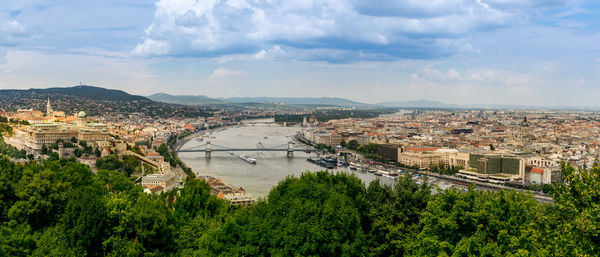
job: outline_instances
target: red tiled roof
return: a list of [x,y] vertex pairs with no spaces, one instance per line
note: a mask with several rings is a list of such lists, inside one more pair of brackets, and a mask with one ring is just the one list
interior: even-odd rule
[[544,169],[540,168],[534,168],[530,171],[533,173],[543,174]]

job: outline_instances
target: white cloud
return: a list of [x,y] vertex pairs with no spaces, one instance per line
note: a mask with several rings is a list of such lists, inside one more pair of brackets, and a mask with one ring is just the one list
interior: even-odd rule
[[244,74],[246,73],[242,71],[232,70],[230,70],[222,67],[215,70],[209,75],[208,75],[204,81],[204,82],[209,83],[214,83],[221,79],[228,77]]
[[168,54],[170,49],[169,44],[168,42],[164,41],[160,41],[149,39],[145,39],[142,43],[138,44],[134,50],[132,52],[133,55],[138,56],[159,56]]
[[213,59],[219,63],[222,63],[238,61],[259,60],[272,60],[280,58],[287,54],[279,45],[275,45],[270,49],[264,50],[264,49],[252,54],[232,54],[219,57]]
[[[145,39],[133,50],[134,54],[143,56],[166,55],[187,55],[217,58],[224,56],[239,55],[248,56],[278,46],[290,53],[299,52],[300,56],[288,55],[288,58],[299,58],[311,50],[323,49],[339,51],[333,58],[334,62],[341,61],[340,56],[362,60],[376,60],[406,58],[411,59],[434,58],[459,52],[477,53],[479,49],[469,44],[452,42],[471,32],[492,29],[521,21],[526,10],[508,9],[504,7],[517,5],[516,1],[500,0],[438,0],[430,1],[394,0],[378,1],[356,0],[326,0],[316,1],[294,0],[255,1],[247,0],[161,0],[156,3],[155,21],[146,29]],[[522,7],[540,8],[545,5],[533,0]],[[330,56],[319,57],[308,53],[308,59],[329,60]]]
[[30,39],[35,36],[29,29],[29,28],[16,20],[10,19],[8,20],[0,21],[0,45],[10,46]]

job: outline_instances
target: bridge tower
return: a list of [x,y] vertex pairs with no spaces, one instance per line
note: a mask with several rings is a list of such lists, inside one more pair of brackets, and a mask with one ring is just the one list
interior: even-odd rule
[[292,141],[290,141],[288,142],[287,153],[287,157],[289,158],[293,158],[294,154],[293,155],[294,151],[294,145]]
[[211,143],[212,142],[208,141],[206,142],[205,157],[206,158],[211,158]]

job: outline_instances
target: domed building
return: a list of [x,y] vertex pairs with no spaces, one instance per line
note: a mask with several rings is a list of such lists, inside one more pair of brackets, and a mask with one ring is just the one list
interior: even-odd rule
[[84,111],[80,111],[77,115],[77,123],[78,127],[82,127],[86,125],[87,121],[87,115]]
[[90,145],[100,142],[108,141],[110,137],[107,126],[106,124],[94,123],[88,123],[86,112],[80,110],[76,115],[69,123],[68,118],[62,123],[53,122],[40,124],[34,124],[28,127],[26,137],[25,146],[28,152],[39,152],[43,145],[49,146],[54,143],[59,139],[67,142],[73,138],[86,141]]

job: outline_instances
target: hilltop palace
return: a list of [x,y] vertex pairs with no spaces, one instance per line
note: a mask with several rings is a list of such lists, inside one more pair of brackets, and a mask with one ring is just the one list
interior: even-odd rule
[[[53,111],[48,98],[46,116],[35,114],[40,111],[21,110],[24,115],[31,115],[30,119],[23,119],[30,121],[31,125],[25,128],[20,136],[23,147],[28,153],[39,153],[44,145],[49,146],[59,140],[67,142],[74,138],[79,141],[83,140],[89,144],[93,144],[104,141],[108,141],[110,136],[106,124],[88,122],[86,112],[80,111],[77,115],[65,117],[64,112],[59,112]],[[28,111],[32,113],[27,114]]]

